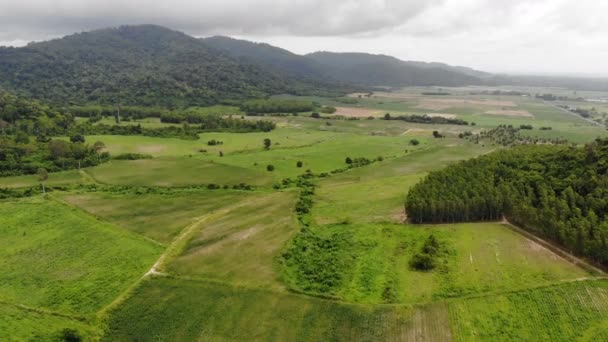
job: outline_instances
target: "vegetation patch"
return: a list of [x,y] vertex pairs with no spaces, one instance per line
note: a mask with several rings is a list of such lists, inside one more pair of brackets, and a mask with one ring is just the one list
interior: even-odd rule
[[93,313],[108,304],[131,284],[136,279],[142,276],[162,251],[158,245],[122,231],[119,228],[99,221],[77,210],[49,200],[32,199],[15,202],[0,202],[0,300],[16,304],[46,308],[67,313],[83,315]]

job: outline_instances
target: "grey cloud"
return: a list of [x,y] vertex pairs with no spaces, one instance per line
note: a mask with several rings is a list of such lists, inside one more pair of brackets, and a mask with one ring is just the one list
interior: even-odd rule
[[58,35],[97,28],[127,24],[153,23],[183,30],[192,35],[204,35],[217,34],[240,35],[263,34],[274,35],[281,34],[301,36],[323,36],[363,34],[387,29],[402,25],[425,10],[440,4],[445,0],[347,0],[339,1],[307,0],[260,0],[256,1],[236,0],[213,0],[199,1],[187,0],[165,1],[158,0],[136,1],[115,0],[95,1],[69,0],[26,0],[22,1],[0,0],[0,40],[35,39],[39,36]]

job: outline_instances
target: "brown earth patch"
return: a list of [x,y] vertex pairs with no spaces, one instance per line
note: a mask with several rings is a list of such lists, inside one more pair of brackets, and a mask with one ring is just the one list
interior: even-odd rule
[[427,116],[432,117],[442,117],[448,119],[452,119],[456,118],[456,115],[452,114],[442,113],[428,113]]
[[453,107],[460,106],[479,106],[502,107],[517,107],[517,104],[511,101],[485,100],[454,99],[422,99],[416,108],[434,110],[442,110]]
[[485,114],[494,115],[512,116],[517,117],[533,117],[533,116],[530,112],[523,110],[493,110],[489,111],[486,111]]
[[373,109],[365,108],[340,107],[336,107],[337,111],[333,114],[336,115],[347,117],[353,117],[366,118],[372,116],[377,116],[378,111]]

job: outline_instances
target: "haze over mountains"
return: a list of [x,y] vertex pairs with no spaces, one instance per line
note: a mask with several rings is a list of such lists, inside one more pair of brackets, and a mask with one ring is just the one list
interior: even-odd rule
[[336,96],[353,91],[368,90],[372,87],[497,85],[506,84],[557,86],[594,90],[608,89],[608,81],[567,78],[551,78],[498,76],[471,69],[438,63],[406,62],[389,56],[360,53],[342,53],[318,52],[302,56],[274,46],[224,37],[198,39],[154,24],[104,29],[71,35],[63,38],[16,48],[0,47],[0,87],[29,96],[58,103],[114,103],[176,107],[195,105],[208,105],[232,99],[287,93],[302,95]]

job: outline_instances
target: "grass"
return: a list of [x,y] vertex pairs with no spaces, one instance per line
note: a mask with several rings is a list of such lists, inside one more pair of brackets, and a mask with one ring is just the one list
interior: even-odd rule
[[[350,302],[367,303],[423,303],[441,299],[494,291],[507,291],[587,276],[588,273],[500,224],[489,223],[420,226],[381,224],[354,224],[321,226],[312,228],[314,234],[299,235],[284,258],[286,279],[292,287],[308,292],[334,296]],[[435,235],[445,246],[446,251],[442,256],[436,269],[429,272],[422,272],[411,269],[409,263],[413,255],[418,252],[430,234]]]
[[[49,173],[49,177],[46,182],[46,186],[62,186],[78,184],[83,184],[91,182],[84,175],[77,170],[66,171],[53,173]],[[26,175],[22,176],[0,177],[0,188],[12,188],[35,187],[39,186],[40,183],[37,175]]]
[[[220,150],[226,153],[238,151],[254,151],[263,149],[263,142],[264,138],[270,138],[277,147],[292,147],[303,146],[330,139],[333,134],[306,130],[295,127],[274,130],[270,132],[236,133],[206,133],[200,134],[200,140],[185,140],[174,138],[162,138],[142,136],[127,136],[95,135],[86,137],[88,142],[101,141],[106,145],[106,150],[113,155],[128,153],[136,153],[149,154],[156,157],[169,156],[178,156],[199,155],[201,149],[206,149],[208,154],[218,155]],[[208,146],[207,141],[214,140],[222,141],[223,145]]]
[[270,185],[273,181],[270,176],[260,171],[247,169],[242,167],[201,160],[196,158],[181,157],[167,158],[146,159],[131,161],[125,161],[115,160],[86,170],[97,182],[104,184],[136,186],[182,187],[192,185],[208,184],[233,185],[243,183],[254,186]]
[[250,192],[223,190],[203,191],[169,194],[118,194],[98,192],[92,193],[68,193],[62,196],[63,199],[95,215],[124,228],[165,244],[171,242],[183,228],[192,223],[199,217],[212,211],[256,195]]
[[585,281],[493,296],[488,296],[454,301],[448,305],[453,328],[455,341],[491,340],[510,341],[608,341],[608,283],[604,281]]
[[294,208],[296,194],[292,191],[249,196],[226,214],[205,224],[201,231],[187,244],[183,253],[167,266],[167,271],[172,274],[225,281],[237,284],[244,284],[282,289],[283,285],[279,283],[275,261],[283,246],[300,230],[295,221]]
[[421,341],[451,341],[446,307],[441,305],[417,309],[406,307],[377,307],[342,304],[293,294],[280,294],[266,291],[198,281],[158,277],[146,281],[125,304],[116,310],[111,317],[108,331],[103,339],[107,341],[146,340],[167,341],[218,340],[245,341],[265,341],[269,340],[286,341],[370,341],[407,339]]
[[92,326],[82,321],[37,311],[20,308],[9,304],[0,304],[0,335],[0,339],[4,341],[58,341],[61,333],[65,329],[72,329],[77,331],[79,335],[87,340],[91,340],[100,335],[100,331]]
[[100,222],[84,213],[53,201],[38,199],[32,199],[21,201],[0,203],[0,301],[48,309],[65,313],[83,315],[92,314],[104,305],[110,302],[132,282],[143,275],[160,253],[161,248],[156,245],[104,222]]
[[[356,158],[363,157],[370,159],[374,159],[380,156],[386,158],[402,155],[406,149],[413,149],[408,144],[411,138],[406,136],[391,137],[387,136],[377,136],[341,133],[332,133],[332,138],[312,145],[295,148],[277,148],[273,147],[267,151],[259,151],[247,153],[240,153],[228,154],[221,158],[212,155],[210,160],[263,172],[266,172],[266,166],[270,164],[275,166],[275,170],[272,174],[278,179],[285,177],[294,177],[309,169],[316,173],[327,172],[346,166],[345,161],[346,157]],[[303,162],[303,168],[295,167],[298,160]]]

